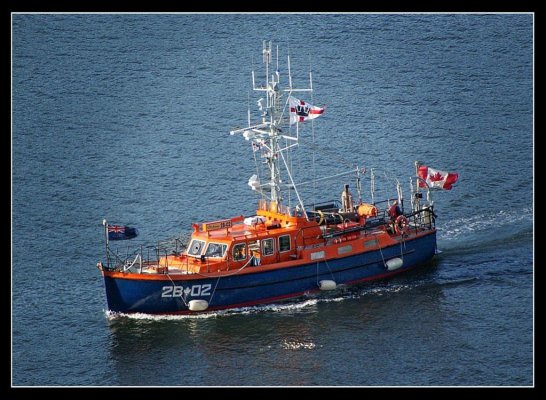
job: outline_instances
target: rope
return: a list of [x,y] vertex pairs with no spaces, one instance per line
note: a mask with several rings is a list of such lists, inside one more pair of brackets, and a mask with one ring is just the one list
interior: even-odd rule
[[[254,151],[254,147],[253,150],[253,156],[255,164],[257,176],[261,183],[262,174],[258,166],[257,158],[256,157],[256,153],[259,151]],[[265,195],[263,191],[260,192],[262,199],[265,199]]]
[[[317,286],[321,287],[320,286],[319,281],[319,266],[320,262],[318,260],[317,262],[317,273],[316,280]],[[329,267],[326,259],[324,259],[324,261],[325,265],[330,273],[333,282],[334,281],[335,283],[335,279],[331,270]]]
[[[214,287],[214,288],[209,301],[209,306],[212,302],[213,297],[215,293],[215,292],[220,280],[220,277],[218,277],[216,284]],[[168,273],[167,276],[171,282],[173,286],[173,290],[176,285]],[[180,297],[185,305],[187,308],[188,306],[188,304],[183,296],[180,296]],[[184,296],[186,295],[184,292]]]
[[325,264],[329,271],[331,276],[332,280],[335,281],[333,274],[329,267],[326,259],[324,260],[325,262]]
[[234,272],[230,274],[213,276],[209,275],[205,275],[198,272],[197,272],[192,273],[201,276],[210,278],[214,278],[219,277],[217,278],[228,277],[234,275],[238,273],[242,270],[248,266],[255,257],[253,256],[251,256],[247,262],[247,263],[243,265],[240,269],[233,271]]
[[[173,286],[173,290],[176,286],[176,285],[169,275],[168,273],[167,276],[171,282]],[[186,307],[188,307],[188,302],[187,304],[183,296],[180,296],[180,298],[183,302]],[[185,296],[185,293],[184,294]]]
[[385,268],[387,268],[385,260],[382,252],[382,249],[383,248],[379,247],[380,252],[383,263]]
[[[405,249],[406,248],[405,233],[401,233],[400,238],[401,236],[400,249],[400,255],[403,261],[404,256],[403,255],[403,249]],[[407,229],[409,232],[409,219],[408,221]]]
[[131,268],[132,268],[135,263],[140,256],[140,254],[137,254],[135,257],[135,258],[132,263],[128,266],[125,267],[122,272],[126,272],[127,271]]
[[[245,265],[243,265],[240,269],[233,272],[233,274],[214,276],[218,278],[214,287],[213,291],[209,300],[209,305],[211,304],[217,287],[221,278],[231,276],[239,272],[243,269],[247,267],[255,257],[251,256]],[[176,286],[174,282],[171,278],[169,274],[167,274],[167,276],[173,285],[173,289]],[[184,297],[180,297],[184,303],[186,307],[189,307],[187,302],[185,301]],[[206,277],[212,278],[211,276],[205,275],[199,273],[195,273],[195,274]]]
[[125,265],[126,260],[122,259],[117,253],[115,253],[112,249],[108,248],[109,254],[110,255],[114,257],[115,260],[116,258],[118,262],[119,263],[115,266],[118,267],[120,263],[121,264],[123,263]]
[[[344,164],[349,167],[354,168],[355,164],[350,162],[350,161],[339,156],[339,154],[335,153],[324,148],[322,148],[314,143],[309,142],[300,138],[299,141],[300,142],[306,146],[307,146],[319,152],[326,154],[329,158],[333,159],[337,159],[341,164]],[[313,125],[313,118],[311,121]]]
[[217,281],[212,293],[209,301],[209,306],[212,302],[213,296],[214,296],[215,292],[220,280],[220,277],[218,277]]
[[[387,263],[385,261],[385,257],[383,255],[383,249],[382,251],[381,246],[379,246],[379,252],[381,255],[381,260],[383,260],[383,265],[386,269],[387,267]],[[379,244],[379,239],[377,241]],[[367,253],[363,253],[363,255],[365,254]]]

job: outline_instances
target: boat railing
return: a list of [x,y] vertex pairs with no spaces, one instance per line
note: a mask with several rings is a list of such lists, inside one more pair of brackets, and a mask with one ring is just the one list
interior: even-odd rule
[[[408,225],[403,233],[408,234],[411,232],[417,233],[421,231],[435,229],[435,216],[432,205],[427,205],[420,209],[413,212],[405,213],[401,214],[408,220]],[[387,211],[377,217],[366,222],[366,227],[372,227],[381,225],[385,225],[391,232],[395,232],[394,221]]]
[[265,199],[259,199],[258,202],[258,210],[267,211],[272,211],[281,214],[283,214],[289,217],[294,216],[294,214],[291,209],[291,208],[283,204],[279,204],[279,203],[271,201],[269,202]]
[[159,266],[162,257],[165,257],[165,267],[168,267],[168,255],[180,255],[184,249],[183,241],[179,238],[173,238],[156,244],[150,245],[141,244],[131,251],[128,244],[124,249],[120,246],[112,247],[109,243],[107,247],[107,263],[106,268],[112,270],[126,272],[130,270],[142,272],[143,266],[154,265]]
[[416,231],[426,229],[433,229],[435,226],[435,221],[436,215],[432,205],[427,205],[418,210],[404,215],[409,219],[409,228]]
[[[393,222],[388,214],[388,212],[383,215],[379,215],[368,219],[364,225],[337,224],[332,227],[329,225],[322,225],[323,232],[320,238],[324,239],[324,245],[329,239],[353,233],[360,233],[366,235],[381,226],[392,226]],[[408,220],[408,230],[404,233],[408,233],[411,229],[416,233],[425,230],[429,230],[435,227],[435,215],[433,210],[433,206],[426,206],[421,209],[410,213],[402,213]],[[313,226],[301,228],[296,235],[296,244],[300,239],[301,245],[304,248],[310,244],[316,244],[317,237],[316,233],[306,235],[306,231],[317,228]]]
[[[378,210],[378,214],[382,214],[386,216],[388,216],[389,209],[392,204],[395,200],[399,200],[396,198],[389,198],[387,199],[375,202],[373,204],[377,209]],[[400,206],[402,211],[404,214],[404,203],[402,199]]]

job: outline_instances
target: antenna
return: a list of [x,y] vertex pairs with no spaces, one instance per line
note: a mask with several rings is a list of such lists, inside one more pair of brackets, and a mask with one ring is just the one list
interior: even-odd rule
[[290,55],[288,55],[287,63],[288,69],[289,87],[291,91],[292,89],[292,85],[291,68],[290,59]]
[[268,45],[264,39],[263,44],[263,63],[264,63],[268,64],[271,63],[271,48],[272,44],[270,40]]
[[250,104],[250,92],[247,92],[247,104],[248,110],[247,108],[248,123],[248,127],[252,126],[251,125],[251,121]]
[[[271,41],[269,42],[269,46],[267,46],[267,43],[264,39],[263,46],[263,62],[265,63],[266,69],[266,89],[268,92],[270,87],[269,82],[269,65],[271,61]],[[267,95],[267,109],[269,109],[271,105],[270,99],[271,95]]]

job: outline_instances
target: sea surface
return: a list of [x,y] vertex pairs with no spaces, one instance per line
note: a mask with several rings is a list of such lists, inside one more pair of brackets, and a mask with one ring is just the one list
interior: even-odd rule
[[[12,19],[12,148],[11,381],[13,386],[529,386],[534,385],[533,16],[529,14],[321,14],[217,14],[213,15],[171,14],[13,14]],[[436,169],[457,172],[461,176],[452,190],[434,193],[440,254],[430,263],[406,275],[283,304],[186,317],[114,316],[106,312],[105,294],[97,262],[105,259],[102,220],[138,227],[140,234],[133,244],[189,235],[192,223],[239,215],[253,215],[257,198],[246,183],[256,169],[250,143],[228,131],[246,125],[248,105],[257,121],[256,96],[251,91],[251,72],[254,66],[257,81],[263,80],[262,39],[279,45],[279,71],[286,84],[286,54],[290,53],[294,86],[306,87],[312,70],[314,94],[299,94],[301,98],[326,109],[325,114],[301,127],[302,143],[290,158],[297,182],[339,173],[355,165],[378,168],[376,179],[398,177],[407,194],[416,159]],[[338,198],[345,182],[354,186],[354,177],[349,176],[302,187],[305,202]],[[370,201],[369,179],[363,183],[363,199]]]

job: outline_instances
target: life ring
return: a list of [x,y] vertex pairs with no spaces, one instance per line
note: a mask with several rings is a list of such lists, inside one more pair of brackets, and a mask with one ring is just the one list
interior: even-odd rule
[[394,226],[395,230],[398,234],[402,234],[406,233],[409,225],[409,223],[408,218],[403,215],[401,215],[396,218]]

